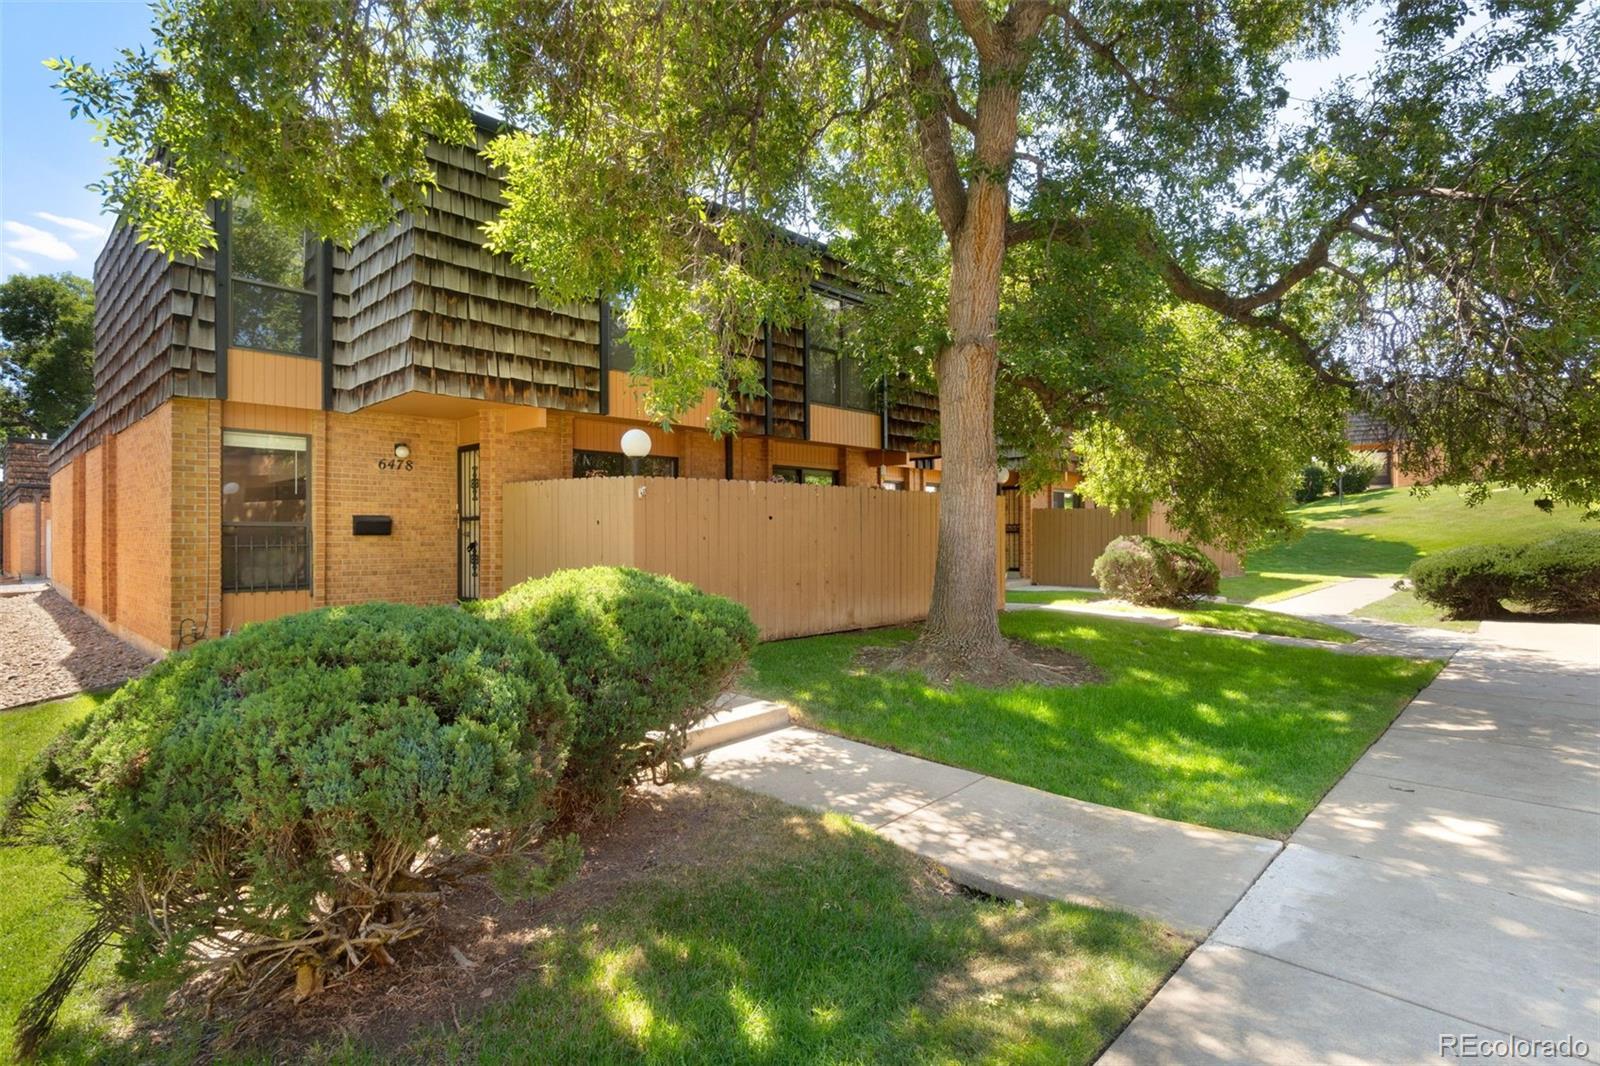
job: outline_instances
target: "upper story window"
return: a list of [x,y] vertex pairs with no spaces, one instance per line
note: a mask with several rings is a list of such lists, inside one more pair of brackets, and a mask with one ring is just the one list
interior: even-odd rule
[[323,260],[321,244],[306,233],[277,226],[247,201],[235,201],[229,211],[229,267],[231,342],[232,346],[312,357],[319,355],[319,288]]
[[831,295],[821,297],[808,325],[807,397],[809,401],[867,411],[876,411],[878,406],[874,392],[859,361],[844,356],[845,341],[854,325],[856,305]]
[[612,297],[605,302],[604,311],[608,316],[609,346],[607,365],[610,370],[631,371],[635,363],[634,352],[626,337],[627,329],[625,317],[632,301],[632,294],[624,293]]

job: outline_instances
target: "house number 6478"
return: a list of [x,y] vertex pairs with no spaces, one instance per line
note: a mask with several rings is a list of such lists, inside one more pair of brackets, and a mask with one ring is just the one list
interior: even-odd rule
[[413,469],[413,460],[409,459],[389,458],[379,458],[377,462],[377,467],[383,470],[402,471],[409,471]]

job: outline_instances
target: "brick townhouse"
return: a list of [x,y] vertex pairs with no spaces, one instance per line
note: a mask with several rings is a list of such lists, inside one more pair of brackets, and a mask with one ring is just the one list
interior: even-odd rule
[[96,262],[96,402],[49,450],[51,577],[57,589],[127,638],[153,649],[172,648],[258,620],[316,606],[379,599],[426,604],[496,594],[503,583],[502,494],[507,482],[626,473],[622,432],[643,427],[653,442],[641,472],[665,477],[795,481],[916,491],[937,488],[937,462],[927,436],[936,418],[936,396],[898,383],[869,382],[840,352],[841,333],[857,295],[846,284],[819,285],[819,314],[802,330],[767,329],[756,345],[769,396],[740,400],[740,433],[717,441],[705,431],[705,405],[665,431],[644,418],[621,323],[603,300],[557,308],[542,301],[516,266],[484,249],[481,227],[497,211],[501,180],[472,148],[434,144],[429,150],[440,180],[427,211],[403,216],[345,249],[278,230],[245,203],[217,209],[218,250],[170,262],[119,227]]
[[0,485],[0,574],[13,578],[39,577],[47,572],[50,508],[49,441],[42,439],[11,436],[0,450],[0,469],[5,473]]

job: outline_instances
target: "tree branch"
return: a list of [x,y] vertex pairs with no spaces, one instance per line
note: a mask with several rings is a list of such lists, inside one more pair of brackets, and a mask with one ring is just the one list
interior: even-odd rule
[[935,210],[947,235],[953,237],[964,221],[967,207],[967,190],[953,146],[950,124],[950,105],[954,97],[947,73],[939,59],[928,23],[927,10],[920,4],[911,4],[904,26],[912,47],[908,54],[909,75],[914,85],[943,103],[941,107],[917,108],[916,125],[919,144],[933,197]]
[[1057,3],[1050,9],[1060,17],[1072,37],[1111,68],[1137,97],[1147,102],[1158,104],[1171,110],[1177,110],[1174,96],[1159,92],[1147,85],[1120,59],[1112,45],[1096,38],[1076,16],[1067,4]]

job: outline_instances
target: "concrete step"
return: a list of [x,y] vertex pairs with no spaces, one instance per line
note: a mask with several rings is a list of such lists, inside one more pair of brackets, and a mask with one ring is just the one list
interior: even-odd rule
[[790,712],[785,705],[771,701],[736,695],[721,699],[716,710],[691,728],[685,754],[690,756],[786,727],[790,724]]

